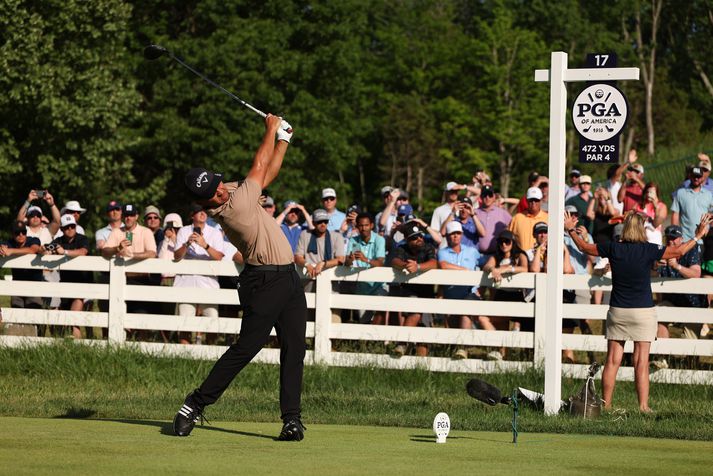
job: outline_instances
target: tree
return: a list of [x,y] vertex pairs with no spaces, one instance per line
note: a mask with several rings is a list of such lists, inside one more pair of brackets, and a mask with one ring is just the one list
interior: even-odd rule
[[[87,2],[49,0],[41,2],[4,0],[0,13],[0,63],[4,65],[0,86],[5,92],[0,98],[0,135],[3,144],[0,148],[0,178],[3,184],[0,195],[2,221],[8,223],[17,211],[15,207],[27,194],[30,188],[48,187],[59,202],[78,198],[98,213],[109,198],[120,195],[132,184],[130,151],[138,140],[129,125],[138,117],[138,99],[130,72],[125,68],[126,54],[124,47],[130,8],[127,4],[114,0]],[[100,218],[97,213],[91,226],[98,225]]]

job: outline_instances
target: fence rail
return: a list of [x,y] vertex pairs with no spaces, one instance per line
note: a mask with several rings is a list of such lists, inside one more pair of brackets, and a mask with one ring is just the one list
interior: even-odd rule
[[[535,289],[538,299],[535,303],[430,299],[340,294],[332,291],[333,282],[371,282],[482,286],[490,287],[494,285],[484,273],[477,271],[434,270],[408,276],[391,268],[360,270],[342,267],[326,271],[317,278],[314,292],[306,294],[309,308],[314,310],[315,322],[308,322],[306,337],[314,341],[314,350],[307,353],[306,363],[339,366],[369,365],[396,369],[420,367],[435,371],[462,372],[493,372],[524,369],[541,364],[547,344],[544,338],[546,316],[546,274],[525,273],[506,278],[500,286],[506,289]],[[0,259],[1,268],[81,270],[109,273],[109,283],[103,284],[53,283],[0,280],[0,295],[17,296],[80,298],[92,300],[109,300],[109,312],[81,312],[35,309],[2,309],[4,323],[17,324],[103,327],[108,329],[108,341],[82,341],[94,345],[121,344],[133,346],[147,352],[210,359],[218,357],[226,348],[222,346],[169,344],[145,342],[126,342],[126,329],[238,334],[242,320],[236,316],[222,316],[215,318],[126,313],[126,301],[147,301],[167,303],[186,302],[236,305],[240,302],[235,290],[126,285],[126,273],[164,273],[236,276],[240,269],[233,263],[226,261],[173,261],[153,259],[137,261],[96,257],[23,256]],[[440,328],[382,326],[332,322],[332,313],[340,309],[415,312],[437,314],[503,316],[534,320],[534,332],[493,331]],[[454,360],[446,357],[404,357],[396,359],[384,354],[332,351],[332,340],[379,341],[533,349],[533,361],[504,361],[492,362],[479,359]],[[713,340],[683,339],[660,339],[652,344],[652,354],[708,357],[713,356]],[[672,279],[654,278],[652,284],[653,292],[713,294],[713,279]],[[659,306],[657,310],[660,322],[685,323],[713,323],[713,310]],[[713,371],[668,369],[655,372],[651,380],[681,383],[713,383]],[[602,335],[563,334],[563,347],[577,351],[606,352],[606,341]],[[606,318],[607,305],[564,304],[563,318],[602,320]],[[564,277],[565,288],[610,291],[612,281],[607,278],[568,275]],[[49,337],[0,336],[0,345],[43,344],[55,340]],[[279,361],[279,350],[264,348],[257,357],[257,361],[272,363]],[[564,375],[580,377],[585,375],[586,365],[563,364]],[[632,368],[621,368],[620,379],[633,379]],[[630,341],[625,347],[628,353],[634,348]]]

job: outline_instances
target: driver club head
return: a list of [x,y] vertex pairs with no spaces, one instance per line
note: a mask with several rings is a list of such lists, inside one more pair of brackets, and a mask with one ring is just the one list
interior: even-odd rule
[[495,406],[499,403],[504,403],[501,391],[496,387],[484,381],[477,379],[471,379],[466,386],[467,391],[470,396],[478,400],[491,406]]
[[143,53],[145,58],[149,60],[155,60],[165,55],[170,56],[170,52],[164,47],[156,44],[152,44],[145,47]]

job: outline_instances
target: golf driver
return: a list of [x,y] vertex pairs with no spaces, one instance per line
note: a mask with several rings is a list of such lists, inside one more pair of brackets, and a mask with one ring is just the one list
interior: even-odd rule
[[152,44],[144,47],[144,57],[149,60],[153,61],[163,56],[167,56],[194,74],[242,105],[264,118],[268,115],[240,98],[213,81],[192,67],[176,56],[169,50],[161,45]]

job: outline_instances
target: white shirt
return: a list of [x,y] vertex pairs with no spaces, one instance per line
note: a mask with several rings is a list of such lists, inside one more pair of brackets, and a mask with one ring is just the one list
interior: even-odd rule
[[453,213],[453,209],[451,205],[447,203],[445,203],[435,209],[433,213],[431,222],[429,227],[439,232],[440,232],[442,226],[449,214]]
[[44,226],[37,231],[33,231],[28,225],[27,230],[27,237],[33,237],[38,238],[43,246],[52,242],[53,238],[48,228]]
[[[185,287],[208,288],[218,289],[219,285],[217,277],[213,276],[191,275],[179,275],[175,277],[174,287]],[[202,230],[202,235],[208,245],[218,251],[224,254],[223,236],[221,232],[215,228],[210,226],[204,226]],[[214,260],[205,249],[193,242],[184,255],[184,259],[203,260]],[[177,234],[175,249],[179,249],[186,243],[193,232],[194,225],[191,224],[180,228]]]

